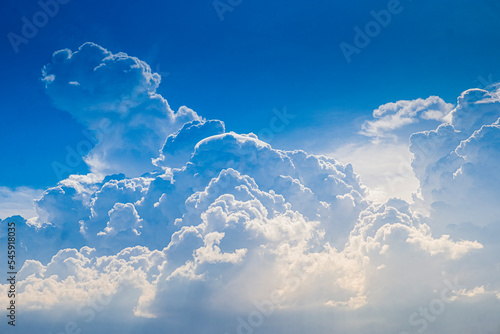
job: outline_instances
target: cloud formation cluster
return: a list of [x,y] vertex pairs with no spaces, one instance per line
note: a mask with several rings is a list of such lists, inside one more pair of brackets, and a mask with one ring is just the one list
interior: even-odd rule
[[[222,121],[204,119],[185,107],[174,113],[163,98],[155,93],[160,78],[144,62],[121,53],[115,54],[88,42],[75,52],[64,50],[54,53],[53,62],[44,68],[45,87],[57,106],[67,111],[91,130],[96,130],[103,118],[109,120],[113,130],[103,136],[86,159],[95,173],[71,176],[45,191],[35,205],[39,217],[27,221],[16,216],[23,253],[18,285],[20,307],[31,317],[22,324],[25,330],[63,331],[70,318],[72,327],[104,334],[110,330],[154,332],[160,328],[171,331],[250,333],[257,329],[265,334],[285,330],[292,333],[340,331],[354,333],[421,332],[431,327],[434,333],[449,327],[458,331],[495,331],[500,302],[498,246],[493,235],[499,232],[498,208],[493,204],[498,197],[499,118],[500,108],[494,94],[483,89],[464,92],[454,107],[436,97],[384,105],[377,110],[377,120],[365,126],[364,131],[382,136],[417,120],[449,121],[432,130],[416,133],[411,137],[412,167],[421,185],[413,204],[396,198],[379,204],[369,201],[367,190],[351,167],[326,156],[274,149],[255,135],[227,132]],[[0,300],[6,296],[7,285],[0,285]],[[481,323],[476,318],[482,310]]]

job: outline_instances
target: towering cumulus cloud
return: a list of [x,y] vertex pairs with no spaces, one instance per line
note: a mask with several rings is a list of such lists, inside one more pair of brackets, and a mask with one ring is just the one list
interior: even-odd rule
[[[5,221],[16,220],[23,251],[18,286],[20,308],[25,315],[19,325],[21,332],[168,333],[305,333],[393,333],[496,332],[499,328],[500,294],[498,250],[499,210],[496,202],[499,197],[500,109],[496,88],[465,91],[455,107],[434,96],[426,100],[402,101],[380,107],[375,121],[366,123],[363,129],[369,136],[382,137],[406,124],[418,123],[421,131],[411,136],[412,168],[421,185],[411,204],[395,197],[383,203],[373,203],[352,167],[327,156],[275,149],[254,134],[237,134],[226,129],[222,121],[204,119],[185,107],[174,113],[155,91],[161,80],[144,62],[122,53],[114,54],[97,45],[87,42],[76,51],[62,50],[54,53],[52,63],[43,68],[43,82],[56,107],[66,110],[90,130],[100,134],[98,143],[85,158],[93,173],[71,176],[45,191],[35,205],[39,217],[27,221],[18,215]],[[5,304],[8,285],[0,285],[0,301]],[[105,123],[107,131],[98,131]]]
[[450,112],[451,124],[443,124],[435,130],[412,134],[410,148],[415,157],[412,163],[415,171],[420,180],[420,194],[425,202],[439,217],[440,225],[471,225],[484,227],[497,225],[500,212],[497,203],[500,193],[500,181],[497,169],[500,162],[500,127],[499,123],[500,111],[500,101],[498,93],[498,86],[493,86],[489,90],[471,89],[464,92],[458,99],[457,106]]
[[123,53],[114,54],[93,43],[84,43],[75,53],[67,49],[54,52],[51,63],[43,67],[43,80],[48,95],[53,99],[55,106],[68,112],[97,136],[98,144],[85,159],[95,173],[105,174],[122,172],[129,176],[138,176],[150,169],[151,159],[155,158],[167,135],[178,130],[185,122],[200,119],[194,111],[184,107],[175,112],[171,110],[166,100],[155,92],[162,78],[156,73],[152,73],[149,65],[138,59]]

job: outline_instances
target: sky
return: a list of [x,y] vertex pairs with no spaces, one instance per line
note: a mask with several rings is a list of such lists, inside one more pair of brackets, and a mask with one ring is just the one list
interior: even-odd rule
[[[166,98],[174,109],[185,105],[208,118],[223,119],[229,129],[242,133],[257,132],[269,125],[273,109],[287,107],[290,113],[298,116],[282,131],[273,136],[272,141],[278,148],[291,149],[300,148],[317,153],[334,150],[345,142],[345,137],[354,135],[358,127],[379,105],[400,100],[409,100],[437,95],[449,103],[455,103],[458,95],[466,89],[481,86],[480,78],[494,80],[500,77],[496,64],[500,52],[495,42],[499,28],[500,7],[493,1],[443,1],[436,3],[421,1],[402,1],[400,13],[392,16],[389,24],[358,54],[353,54],[348,65],[339,45],[343,42],[353,44],[356,26],[363,27],[373,19],[370,12],[386,9],[388,1],[363,1],[359,2],[319,1],[313,4],[295,1],[243,1],[232,10],[224,12],[222,22],[212,2],[146,2],[141,5],[124,1],[82,2],[72,0],[60,7],[58,13],[45,24],[27,44],[19,44],[17,54],[8,38],[2,38],[1,61],[10,65],[4,69],[5,84],[1,94],[2,128],[3,156],[10,163],[2,165],[0,184],[11,188],[25,186],[41,188],[51,185],[59,180],[50,166],[51,162],[65,160],[66,145],[73,146],[86,137],[80,132],[84,129],[66,113],[55,108],[44,92],[40,79],[42,66],[46,64],[55,50],[66,48],[74,50],[87,41],[94,42],[114,52],[124,52],[147,62],[163,79],[158,91]],[[23,16],[31,19],[42,8],[34,1],[7,1],[1,24],[5,37],[10,31],[21,36]],[[86,167],[82,163],[76,171],[86,173]]]
[[[2,32],[0,61],[5,64],[0,99],[0,244],[7,243],[7,224],[15,221],[18,231],[18,306],[18,326],[25,331],[41,330],[47,333],[155,333],[162,327],[170,332],[225,333],[337,332],[410,333],[498,333],[500,304],[498,248],[499,218],[500,84],[499,56],[500,6],[495,0],[461,1],[384,0],[351,2],[329,1],[265,1],[251,0],[107,2],[69,0],[5,1],[0,22]],[[0,302],[7,305],[9,284],[0,284]],[[14,332],[12,325],[3,320],[0,328]]]

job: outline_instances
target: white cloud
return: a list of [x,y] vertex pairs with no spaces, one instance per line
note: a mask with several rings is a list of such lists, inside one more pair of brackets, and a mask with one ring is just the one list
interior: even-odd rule
[[411,138],[410,150],[415,154],[412,164],[416,173],[420,180],[420,195],[426,203],[426,207],[431,207],[441,226],[469,223],[480,226],[497,223],[499,212],[496,200],[500,194],[498,189],[499,179],[496,170],[499,163],[498,154],[500,148],[498,119],[500,115],[500,106],[496,93],[491,93],[484,90],[472,89],[461,94],[458,100],[457,106],[452,112],[452,125],[442,125],[435,130],[414,134]]
[[115,203],[112,209],[108,212],[109,218],[107,225],[104,231],[98,233],[98,235],[104,235],[113,236],[120,232],[124,232],[130,230],[137,235],[140,235],[140,229],[142,229],[142,220],[139,216],[136,210],[134,205],[131,203],[122,204],[124,203]]
[[[160,329],[175,332],[249,332],[275,333],[286,326],[290,333],[317,332],[382,333],[418,330],[422,321],[435,332],[453,330],[489,332],[498,324],[499,299],[498,262],[498,159],[500,131],[496,116],[497,103],[484,92],[463,93],[448,123],[434,129],[450,107],[437,97],[384,105],[374,115],[384,121],[370,127],[380,137],[397,136],[393,143],[381,141],[337,151],[343,157],[354,160],[354,167],[329,157],[298,151],[276,150],[253,134],[226,132],[221,121],[203,121],[193,112],[181,121],[168,110],[165,101],[153,94],[160,80],[143,62],[123,54],[113,54],[95,45],[85,45],[77,52],[64,51],[54,54],[53,65],[46,68],[47,90],[58,106],[68,110],[91,129],[104,116],[123,129],[113,134],[125,151],[122,159],[133,164],[130,153],[144,142],[129,143],[133,137],[155,142],[131,169],[129,174],[72,176],[45,191],[35,205],[39,218],[28,222],[16,217],[22,251],[19,261],[24,264],[18,276],[19,307],[25,315],[22,332],[63,332],[69,318],[75,328],[97,333],[132,330],[138,326],[145,332],[156,332]],[[374,204],[373,189],[409,197],[404,191],[411,183],[411,166],[420,186],[413,202],[392,198]],[[120,153],[105,136],[93,153],[108,153],[99,172],[120,171],[106,159]],[[401,140],[411,128],[403,125],[418,122],[429,131],[412,135],[410,149],[414,156],[410,166],[407,147]],[[385,172],[402,181],[401,188],[390,189]],[[138,136],[129,133],[131,124],[146,117]],[[69,105],[69,98],[80,101],[87,94],[96,98],[90,104],[82,100],[76,109]],[[8,284],[0,284],[0,303],[6,304]],[[372,189],[367,190],[354,169],[361,169]],[[421,310],[433,312],[434,322],[424,318]],[[388,161],[396,151],[401,153],[401,161]],[[173,121],[176,125],[163,128],[163,121]],[[446,311],[433,311],[440,302]],[[481,313],[482,323],[471,322]],[[162,169],[155,170],[151,158]],[[139,170],[147,172],[141,176],[135,175]]]
[[[169,326],[169,315],[175,314],[181,328],[191,328],[190,312],[225,314],[252,312],[256,300],[261,303],[274,295],[277,316],[291,316],[296,309],[314,313],[320,307],[334,308],[330,311],[362,315],[365,308],[379,305],[384,308],[404,296],[408,304],[416,305],[426,296],[433,295],[427,288],[438,286],[443,278],[442,265],[458,267],[465,263],[453,264],[467,254],[482,249],[478,242],[461,241],[457,242],[447,237],[432,238],[429,226],[408,210],[408,205],[403,201],[393,201],[385,205],[372,206],[363,211],[346,244],[335,248],[324,242],[324,234],[319,222],[309,221],[286,205],[273,214],[263,206],[264,199],[269,196],[278,199],[279,195],[260,193],[261,199],[237,191],[236,195],[224,194],[216,198],[208,208],[201,206],[194,225],[183,219],[169,246],[158,251],[139,246],[126,248],[111,256],[99,256],[94,248],[60,250],[46,266],[36,261],[28,261],[19,274],[20,307],[29,313],[49,312],[48,319],[57,322],[55,315],[76,312],[71,318],[84,323],[91,306],[99,302],[99,312],[93,311],[100,320],[121,319],[118,312],[136,317],[161,319],[162,326]],[[199,292],[193,298],[188,294],[192,288]],[[235,172],[229,172],[240,181],[245,180]],[[100,322],[96,321],[90,328],[97,329]],[[407,286],[414,284],[414,289],[407,292]],[[470,296],[462,292],[457,298]],[[359,333],[365,327],[358,326]],[[4,284],[0,290],[8,288]]]
[[500,116],[500,98],[498,94],[500,87],[493,87],[491,91],[480,89],[470,89],[462,93],[458,99],[457,107],[451,112],[452,124],[456,130],[469,134],[478,129],[483,125],[487,125],[495,122]]
[[224,123],[218,120],[211,120],[207,121],[199,120],[195,120],[184,124],[182,128],[175,133],[168,136],[161,150],[160,158],[154,160],[155,165],[159,166],[176,167],[182,167],[192,154],[197,143],[205,138],[215,135],[221,134],[225,132]]
[[201,119],[195,112],[183,106],[176,112],[171,110],[166,100],[155,92],[161,81],[159,74],[152,72],[148,64],[136,58],[123,53],[114,54],[94,43],[85,43],[76,52],[66,49],[54,52],[51,63],[44,66],[42,79],[45,84],[47,94],[51,97],[57,107],[70,113],[80,122],[91,130],[97,141],[96,145],[84,159],[93,172],[103,175],[115,173],[124,173],[129,176],[137,176],[155,169],[150,160],[156,158],[167,136],[176,131],[186,122]]
[[430,123],[435,125],[441,123],[445,117],[452,109],[453,105],[445,102],[440,98],[436,96],[432,96],[426,99],[406,100],[401,100],[394,103],[388,103],[381,106],[373,111],[373,116],[374,120],[366,121],[362,126],[361,134],[377,139],[386,138],[395,138],[398,130],[403,130],[406,136],[414,132],[423,130],[422,127],[428,127]]
[[416,171],[411,164],[411,153],[408,148],[408,142],[411,135],[416,132],[426,130],[431,130],[446,120],[451,118],[452,104],[447,103],[437,96],[432,96],[426,99],[404,100],[384,104],[373,111],[373,120],[367,120],[362,125],[360,133],[363,137],[359,139],[357,143],[349,143],[335,149],[331,154],[345,163],[351,163],[368,189],[369,199],[381,203],[392,197],[397,197],[413,202],[413,193],[417,191],[419,181],[415,176]]

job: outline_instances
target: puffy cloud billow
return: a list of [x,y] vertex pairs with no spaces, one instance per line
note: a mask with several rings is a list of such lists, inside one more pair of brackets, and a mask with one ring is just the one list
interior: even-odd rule
[[404,100],[385,104],[374,110],[373,115],[374,120],[365,121],[362,125],[361,134],[379,140],[385,138],[395,138],[397,135],[408,134],[424,129],[444,121],[453,107],[452,104],[447,103],[437,96],[432,96],[426,99]]
[[[84,160],[93,168],[90,175],[72,175],[45,191],[35,203],[37,218],[27,220],[17,215],[1,223],[17,222],[22,265],[18,275],[18,306],[25,316],[19,321],[19,331],[34,332],[157,333],[195,332],[200,333],[307,332],[390,333],[496,332],[499,328],[500,295],[498,250],[499,210],[496,202],[499,197],[500,108],[495,89],[465,91],[453,107],[435,96],[426,100],[404,101],[379,107],[376,121],[364,126],[368,135],[383,134],[420,119],[432,121],[432,128],[411,135],[412,168],[421,185],[412,203],[394,198],[382,203],[373,203],[353,167],[326,156],[275,149],[254,134],[239,134],[226,130],[223,121],[205,119],[185,107],[173,113],[164,98],[155,93],[161,79],[144,62],[122,53],[114,54],[97,45],[87,42],[76,51],[62,50],[54,53],[52,63],[44,67],[43,78],[47,92],[57,107],[66,110],[90,130],[97,131],[104,120],[111,126]],[[0,299],[5,305],[8,285],[0,285]],[[7,240],[4,227],[0,240]]]
[[42,78],[48,95],[52,98],[55,106],[68,112],[91,131],[98,141],[95,147],[85,159],[93,172],[101,174],[124,173],[128,176],[137,176],[149,171],[152,158],[157,158],[157,153],[168,135],[178,130],[186,121],[201,120],[194,111],[182,106],[177,112],[171,110],[166,100],[155,92],[161,81],[159,74],[151,72],[150,66],[141,60],[123,53],[113,53],[93,43],[85,43],[76,52],[66,49],[54,52],[51,63],[43,67]]

